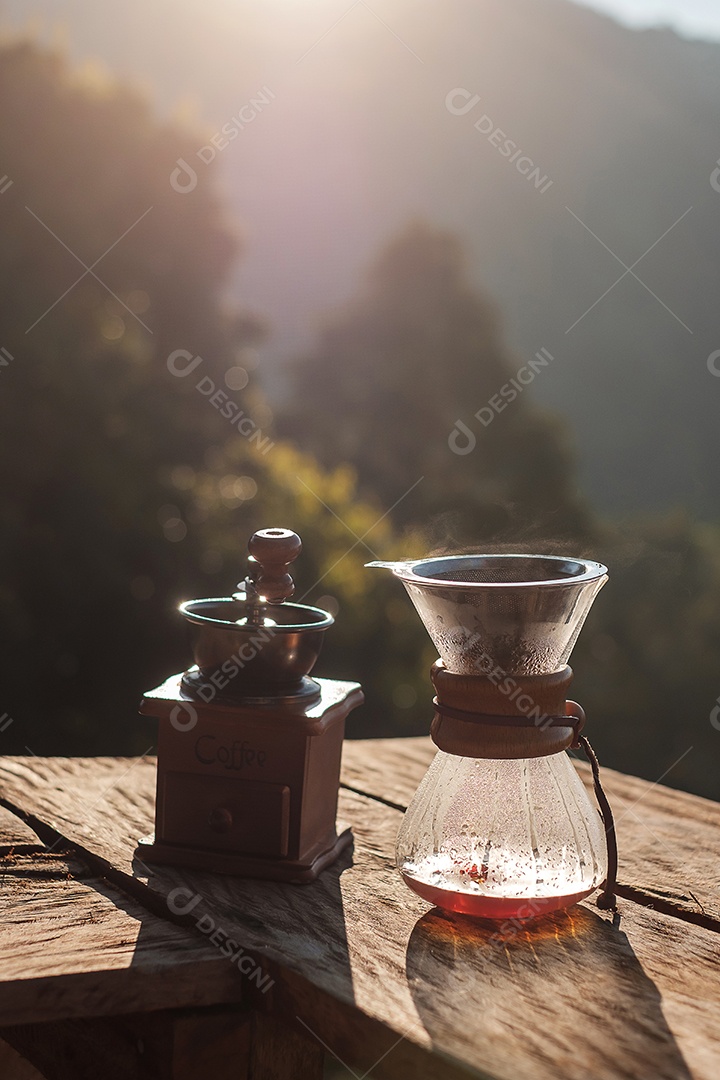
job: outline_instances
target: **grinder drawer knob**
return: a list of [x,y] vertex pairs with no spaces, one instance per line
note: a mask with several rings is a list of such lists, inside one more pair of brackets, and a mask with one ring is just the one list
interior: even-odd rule
[[230,831],[233,825],[233,820],[232,813],[226,807],[215,807],[210,812],[208,816],[208,825],[214,832],[223,833]]

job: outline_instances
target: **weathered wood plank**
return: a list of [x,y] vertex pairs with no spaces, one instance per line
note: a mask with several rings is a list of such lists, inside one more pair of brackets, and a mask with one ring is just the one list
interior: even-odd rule
[[402,810],[406,809],[419,783],[437,752],[437,748],[428,736],[412,738],[392,739],[345,740],[343,747],[341,782],[350,789],[382,800]]
[[269,1017],[225,1007],[198,1010],[164,1011],[92,1020],[74,1020],[2,1029],[9,1043],[0,1042],[0,1065],[6,1065],[2,1080],[97,1080],[98,1075],[104,1080],[299,1080],[322,1080],[325,1051],[317,1044]]
[[12,851],[18,853],[39,850],[44,846],[38,836],[15,814],[0,806],[0,855]]
[[9,1043],[0,1038],[0,1076],[5,1080],[45,1080],[32,1064],[21,1056]]
[[[720,861],[716,856],[720,842],[720,804],[608,769],[602,769],[602,782],[615,814],[619,851],[619,882],[625,895],[635,892],[640,903],[647,897],[662,911],[666,903],[701,925],[720,927]],[[404,809],[408,804],[437,749],[428,737],[414,739],[346,741],[343,756],[342,782],[350,788]],[[592,780],[589,765],[576,760],[578,770],[592,797]]]
[[75,1020],[2,1028],[7,1043],[0,1043],[6,1050],[7,1072],[0,1072],[5,1080],[97,1080],[98,1075],[104,1080],[299,1080],[322,1080],[325,1054],[320,1045],[274,1019],[234,1007],[225,1006],[192,1010],[160,1011],[90,1020]]
[[[639,1077],[715,1079],[720,1071],[720,971],[717,934],[624,902],[619,931],[590,905],[522,927],[507,926],[502,933],[471,921],[440,916],[406,889],[393,867],[392,850],[400,812],[354,792],[342,792],[340,812],[354,823],[355,851],[307,887],[235,880],[207,874],[132,865],[133,840],[151,827],[154,782],[153,763],[102,762],[94,778],[94,762],[32,760],[33,781],[27,781],[27,762],[0,761],[0,778],[5,797],[108,861],[130,891],[156,906],[184,887],[186,902],[198,896],[191,918],[209,917],[215,926],[257,955],[276,983],[266,995],[258,995],[259,1007],[300,1026],[357,1071],[384,1077],[490,1076],[503,1080],[524,1076],[532,1080]],[[374,746],[376,760],[385,748]]]
[[[350,862],[349,853],[312,885],[302,887],[238,880],[189,870],[149,866],[134,858],[135,838],[152,830],[154,808],[155,760],[134,763],[109,759],[20,759],[0,758],[0,789],[4,798],[38,818],[43,823],[104,861],[106,873],[119,872],[117,879],[156,912],[181,917],[183,904],[192,911],[187,918],[204,932],[219,933],[242,943],[248,953],[261,957],[261,970],[276,982],[269,991],[255,990],[260,1006],[298,1024],[311,1037],[326,1044],[339,1031],[355,1053],[370,1054],[367,1069],[398,1040],[397,1027],[407,1026],[408,994],[400,1005],[392,999],[367,1013],[356,998],[351,965],[358,963],[369,1007],[374,995],[374,980],[387,977],[387,966],[363,938],[354,944],[351,958],[343,917],[343,905],[349,906],[349,917],[375,945],[386,937],[396,951],[395,925],[368,927],[365,907],[374,885],[361,874],[360,887],[344,897],[343,872]],[[382,865],[390,867],[389,851],[397,824],[380,804],[355,797],[353,809],[367,819]],[[393,886],[402,898],[389,901],[401,909],[408,896],[407,933],[426,906],[397,881],[392,873]],[[418,1080],[436,1076],[431,1057],[415,1060],[413,1071]],[[394,978],[404,982],[402,954],[394,957]]]
[[251,1037],[250,1059],[247,1080],[322,1080],[324,1073],[325,1051],[319,1043],[305,1032],[295,1030],[273,1017],[255,1013],[251,1017]]
[[209,942],[150,914],[144,906],[90,871],[80,860],[56,850],[0,857],[0,1022],[4,1025],[66,1017],[95,1015],[242,1000],[242,978]]
[[[266,1018],[225,1006],[198,1010],[163,1011],[94,1020],[75,1020],[2,1029],[3,1034],[22,1055],[39,1069],[46,1080],[95,1080],[99,1075],[105,1080],[288,1080],[300,1077],[317,1080],[322,1076],[322,1057],[313,1045],[301,1058],[295,1033],[282,1030],[277,1024],[266,1031]],[[294,1072],[287,1072],[287,1063],[293,1064]]]

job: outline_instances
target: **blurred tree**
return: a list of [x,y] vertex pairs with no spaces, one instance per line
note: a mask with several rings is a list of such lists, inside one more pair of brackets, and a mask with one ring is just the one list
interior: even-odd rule
[[[0,480],[4,494],[1,515],[0,624],[4,641],[2,708],[15,718],[2,745],[60,752],[118,745],[119,708],[137,695],[137,678],[168,657],[165,605],[202,552],[191,536],[181,543],[184,525],[174,525],[172,468],[202,462],[209,445],[229,430],[194,388],[195,380],[174,378],[167,367],[167,355],[180,347],[203,357],[207,373],[217,380],[259,331],[253,321],[228,315],[218,298],[238,247],[216,199],[206,187],[184,197],[170,188],[169,175],[178,156],[190,156],[194,139],[156,123],[145,104],[126,90],[101,82],[91,85],[68,72],[61,59],[21,43],[0,50],[0,95],[6,104],[0,119],[3,165],[13,183],[0,204],[4,238],[0,250],[0,343],[14,358],[0,373]],[[130,685],[116,689],[124,671]]]
[[714,711],[720,701],[720,527],[696,522],[680,510],[660,518],[639,519],[599,530],[592,552],[610,567],[610,578],[596,602],[578,644],[573,664],[578,674],[573,690],[588,712],[590,737],[606,764],[657,781],[662,774],[664,783],[720,799],[720,777],[717,763],[720,750],[720,717]]
[[[556,418],[542,413],[522,391],[542,368],[528,369],[527,362],[511,355],[502,341],[498,314],[486,298],[470,288],[460,245],[455,236],[415,223],[391,243],[372,266],[357,300],[328,323],[314,350],[296,363],[290,402],[278,420],[280,431],[312,450],[324,465],[347,460],[357,467],[362,493],[371,492],[389,508],[423,477],[415,490],[392,513],[397,522],[422,525],[434,544],[451,544],[534,536],[583,536],[590,524],[574,488],[572,459],[565,442],[565,430]],[[448,442],[459,419],[463,425],[455,445],[466,453],[455,453]],[[498,394],[498,411],[487,404]]]
[[[78,79],[58,57],[21,44],[0,49],[0,97],[9,104],[0,117],[3,166],[14,182],[0,203],[4,239],[0,249],[0,344],[14,359],[0,370],[0,484],[0,630],[3,640],[0,711],[14,720],[2,733],[3,752],[74,753],[143,751],[154,737],[135,715],[139,692],[188,662],[184,627],[173,606],[183,597],[227,592],[244,572],[247,540],[255,528],[287,523],[306,539],[303,591],[331,596],[343,612],[328,649],[328,672],[363,677],[392,693],[391,667],[415,658],[422,633],[405,610],[395,616],[410,628],[399,648],[383,654],[376,639],[388,583],[358,568],[371,556],[339,519],[362,536],[383,513],[359,502],[350,468],[327,473],[288,447],[270,447],[271,411],[252,384],[253,348],[262,334],[257,320],[231,310],[221,297],[239,245],[210,186],[201,182],[187,196],[174,191],[168,180],[179,156],[189,160],[202,139],[158,124],[144,103],[121,87]],[[262,438],[241,434],[209,401],[215,384],[258,425]],[[366,538],[392,555],[390,528],[386,518]],[[173,376],[195,358],[200,358],[191,378]],[[66,248],[95,269],[96,281]]]

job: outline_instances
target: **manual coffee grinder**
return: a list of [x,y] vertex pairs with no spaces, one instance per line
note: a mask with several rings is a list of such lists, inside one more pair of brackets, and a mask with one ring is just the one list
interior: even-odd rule
[[[567,662],[594,599],[607,578],[607,568],[595,562],[540,555],[462,555],[409,562],[367,564],[389,568],[402,581],[440,656],[430,672],[436,693],[431,735],[439,750],[407,810],[397,840],[397,865],[410,889],[440,908],[490,919],[524,919],[568,907],[604,885],[598,906],[613,910],[617,857],[612,814],[600,784],[597,760],[582,732],[584,713],[579,704],[565,699],[573,674]],[[565,750],[583,748],[592,766],[598,808],[594,807]]]
[[318,608],[287,602],[295,589],[287,567],[301,553],[301,538],[287,529],[267,529],[254,534],[249,543],[250,571],[231,597],[187,601],[179,607],[192,630],[195,665],[143,696],[140,713],[159,719],[155,834],[140,841],[136,852],[143,861],[190,866],[232,875],[296,882],[310,882],[352,842],[350,828],[335,825],[345,718],[364,698],[359,684],[310,677],[326,631],[333,623],[332,615]]

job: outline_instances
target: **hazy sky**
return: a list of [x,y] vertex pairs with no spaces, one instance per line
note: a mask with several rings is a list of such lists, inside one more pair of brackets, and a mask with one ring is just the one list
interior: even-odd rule
[[[580,4],[608,14],[632,27],[667,25],[689,38],[712,38],[720,41],[720,0],[573,0]],[[45,16],[53,11],[52,3],[44,0],[0,0],[0,14],[13,23],[28,21],[38,9]],[[75,12],[86,4],[92,4],[92,0],[76,0],[68,5],[58,5],[57,20],[62,21],[63,13],[62,6],[68,6]],[[209,0],[210,5],[220,9],[224,8],[232,13],[237,0]],[[299,6],[298,0],[275,0],[275,7],[281,11],[283,4]],[[347,0],[347,7],[351,7],[351,0]],[[312,10],[313,4],[309,2],[308,7]]]
[[575,0],[596,10],[605,12],[632,26],[655,26],[659,24],[669,25],[685,36],[694,37],[709,37],[720,39],[720,0]]

